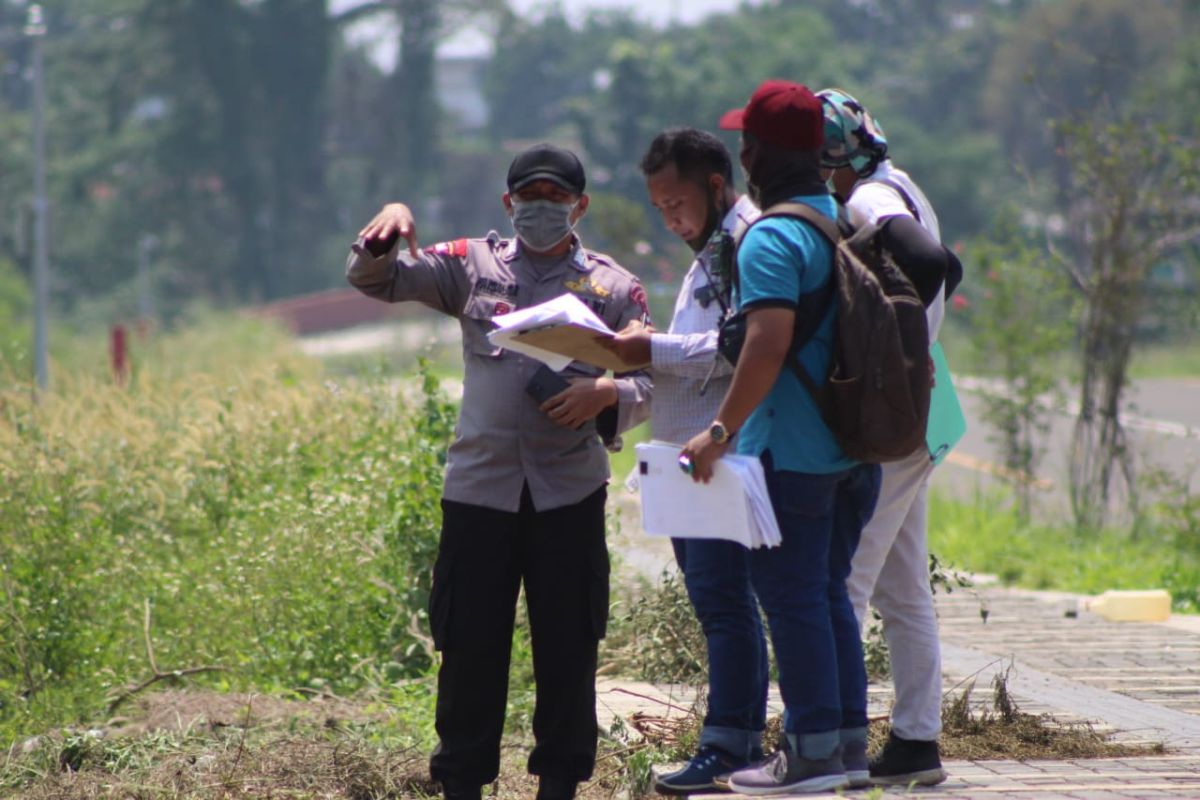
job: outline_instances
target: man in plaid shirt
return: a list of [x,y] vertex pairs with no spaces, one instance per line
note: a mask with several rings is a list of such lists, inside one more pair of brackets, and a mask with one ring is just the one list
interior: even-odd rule
[[[686,242],[697,255],[682,282],[669,329],[664,333],[632,323],[610,345],[629,363],[650,363],[656,391],[650,414],[653,438],[682,445],[710,426],[729,385],[733,369],[717,351],[717,327],[729,306],[736,239],[760,214],[752,202],[734,191],[731,156],[721,141],[709,133],[692,128],[672,128],[656,136],[640,164],[652,203],[660,212],[667,228]],[[719,787],[713,781],[760,758],[765,715],[768,669],[765,639],[749,580],[748,549],[728,540],[674,538],[673,545],[688,593],[706,637],[709,666],[708,710],[696,755],[684,768],[656,780],[657,792],[680,795]]]

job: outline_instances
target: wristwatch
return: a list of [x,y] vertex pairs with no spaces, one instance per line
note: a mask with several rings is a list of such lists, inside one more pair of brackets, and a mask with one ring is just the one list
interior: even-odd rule
[[730,431],[719,421],[714,421],[709,429],[710,437],[715,444],[726,444],[732,437],[735,433]]

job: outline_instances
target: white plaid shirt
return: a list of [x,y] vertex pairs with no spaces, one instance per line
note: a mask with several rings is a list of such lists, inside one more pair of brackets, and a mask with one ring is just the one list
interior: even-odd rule
[[[651,406],[651,426],[653,439],[682,444],[696,434],[707,429],[714,420],[732,378],[732,367],[717,351],[717,328],[722,316],[722,308],[714,298],[704,307],[694,293],[710,284],[709,276],[715,273],[716,265],[705,265],[697,257],[685,276],[677,298],[671,323],[667,333],[656,333],[651,336],[652,372],[654,383],[654,394]],[[743,195],[722,220],[722,228],[737,238],[762,213]]]

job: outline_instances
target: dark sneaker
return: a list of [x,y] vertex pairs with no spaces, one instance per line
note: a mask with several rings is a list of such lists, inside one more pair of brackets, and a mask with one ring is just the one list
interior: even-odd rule
[[800,756],[787,749],[781,749],[761,764],[735,772],[730,776],[729,786],[732,791],[751,796],[826,792],[849,786],[849,781],[841,759],[837,753],[825,759],[811,759]]
[[870,762],[869,768],[871,783],[878,785],[910,785],[933,786],[946,780],[947,774],[940,763],[938,741],[908,740],[889,733],[889,738],[880,752]]
[[730,773],[748,766],[746,761],[738,759],[718,748],[704,745],[682,769],[658,777],[655,783],[655,789],[658,793],[666,795],[683,795],[696,792],[718,790],[728,790],[727,777]]
[[867,754],[867,744],[865,740],[852,740],[842,744],[841,756],[849,783],[849,788],[863,788],[871,785],[871,779]]

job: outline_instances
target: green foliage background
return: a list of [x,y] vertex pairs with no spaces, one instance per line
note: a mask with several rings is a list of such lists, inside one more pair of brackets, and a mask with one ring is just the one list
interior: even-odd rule
[[[631,212],[650,212],[636,165],[652,134],[672,124],[714,128],[720,112],[743,103],[758,82],[770,76],[843,87],[865,102],[886,130],[896,159],[926,188],[941,216],[946,241],[963,242],[990,235],[997,209],[1012,204],[1034,228],[1071,201],[1051,121],[1105,109],[1163,123],[1184,142],[1196,132],[1200,69],[1195,57],[1200,18],[1193,3],[1159,0],[1139,5],[1081,0],[888,0],[774,0],[666,28],[649,27],[625,11],[603,11],[572,18],[553,4],[519,17],[501,0],[383,0],[330,10],[325,0],[242,2],[238,0],[46,0],[47,145],[51,208],[52,304],[68,318],[103,296],[106,322],[134,314],[135,253],[144,236],[154,236],[150,280],[163,315],[171,318],[199,299],[224,307],[342,285],[338,267],[348,239],[382,202],[401,198],[415,207],[425,242],[508,228],[498,200],[508,160],[526,142],[551,138],[581,149],[595,194],[608,198],[582,226],[588,244],[617,253],[649,282],[670,281],[684,252],[662,227]],[[31,41],[23,36],[24,0],[0,0],[0,219],[0,258],[28,277],[31,267]],[[480,128],[460,122],[459,108],[440,106],[434,92],[436,76],[453,67],[436,59],[438,45],[465,25],[491,34],[496,48],[463,68],[488,105]],[[396,67],[376,64],[362,39],[345,36],[363,27],[399,51]]]

